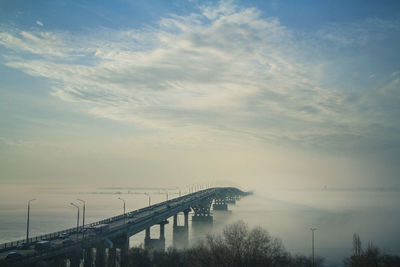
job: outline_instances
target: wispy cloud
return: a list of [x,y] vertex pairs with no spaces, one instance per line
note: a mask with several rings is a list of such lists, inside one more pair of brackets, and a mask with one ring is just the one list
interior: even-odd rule
[[317,32],[316,36],[321,39],[332,43],[338,46],[364,46],[368,45],[372,43],[376,43],[386,38],[387,31],[398,32],[400,28],[400,21],[397,20],[391,21],[375,18],[367,19],[367,20],[343,23],[332,23],[322,28]]
[[[103,29],[97,33],[76,35],[68,32],[32,32],[4,29],[0,34],[0,44],[10,52],[2,58],[6,65],[23,71],[31,75],[47,78],[54,84],[52,94],[67,101],[84,102],[89,104],[91,113],[100,117],[131,122],[154,129],[161,129],[171,132],[185,131],[189,128],[198,133],[216,132],[238,137],[245,135],[271,142],[301,143],[317,146],[346,145],[364,134],[366,125],[373,123],[367,118],[362,118],[349,101],[345,91],[324,85],[322,72],[324,63],[303,56],[304,45],[299,46],[291,30],[281,25],[277,19],[263,17],[258,10],[251,8],[242,8],[230,2],[222,2],[215,6],[204,6],[196,13],[185,16],[171,16],[160,20],[159,27],[136,30],[115,30]],[[320,31],[315,37],[345,44],[352,41],[335,29]],[[366,42],[360,35],[355,42]]]

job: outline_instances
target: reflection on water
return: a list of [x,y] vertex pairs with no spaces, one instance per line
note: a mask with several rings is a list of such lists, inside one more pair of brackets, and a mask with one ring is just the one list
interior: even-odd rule
[[[370,240],[385,252],[396,254],[400,254],[400,232],[398,228],[400,224],[400,208],[397,204],[400,193],[395,191],[338,191],[322,190],[320,191],[284,191],[258,192],[237,202],[237,206],[231,206],[233,213],[214,212],[214,224],[210,231],[219,232],[225,224],[241,219],[251,226],[260,225],[267,229],[272,235],[281,238],[284,244],[292,253],[297,254],[309,255],[311,251],[311,237],[310,226],[318,229],[315,233],[316,251],[318,255],[326,257],[330,263],[341,262],[343,258],[351,253],[352,233],[359,233],[365,246]],[[91,188],[80,188],[53,186],[42,187],[36,186],[2,185],[0,191],[0,243],[24,238],[26,229],[26,208],[27,200],[34,198],[38,199],[31,204],[30,236],[33,236],[76,226],[76,208],[71,206],[70,202],[80,203],[75,199],[79,198],[86,201],[86,222],[88,223],[123,213],[123,204],[117,197],[125,198],[127,211],[137,209],[148,205],[148,199],[143,190],[118,190],[120,194],[116,194],[117,191]],[[159,189],[146,190],[151,193],[152,204],[166,200],[166,192]],[[172,242],[172,219],[166,226],[166,245],[170,246]],[[144,232],[131,237],[131,245],[138,245],[144,242]],[[202,239],[206,234],[191,228],[190,236],[192,241]],[[151,230],[151,234],[155,239],[159,234],[159,227],[155,226]],[[169,198],[177,197],[178,191],[170,188]],[[183,215],[178,217],[179,224],[183,226]]]

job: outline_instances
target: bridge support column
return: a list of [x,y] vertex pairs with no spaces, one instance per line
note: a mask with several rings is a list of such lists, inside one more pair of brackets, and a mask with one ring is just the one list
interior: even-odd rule
[[129,243],[124,246],[120,248],[120,266],[128,266],[129,258],[128,259],[129,255]]
[[70,257],[70,267],[79,267],[80,265],[81,259],[82,258],[77,255],[73,255],[75,256]]
[[150,228],[151,227],[146,228],[145,233],[145,237],[144,244],[146,250],[148,245],[151,241]]
[[236,204],[236,200],[237,196],[232,194],[231,194],[227,196],[226,199],[226,203],[235,205]]
[[166,220],[159,223],[158,223],[160,226],[160,235],[159,239],[151,239],[150,234],[150,228],[147,228],[146,230],[145,241],[145,249],[150,250],[155,250],[164,251],[165,249],[165,224],[166,224],[170,223]]
[[[128,257],[129,249],[129,236],[126,234],[124,234],[113,240],[113,242],[115,246],[119,251],[119,265],[122,266],[128,266],[128,261],[129,261]],[[116,263],[114,260],[114,263],[115,265],[112,266],[116,266]]]
[[190,209],[188,209],[184,211],[184,226],[186,229],[186,231],[188,231],[189,225],[189,215]]
[[84,267],[92,267],[93,263],[93,259],[94,257],[93,252],[93,248],[85,248],[84,251]]
[[192,207],[194,214],[192,217],[192,241],[197,242],[204,238],[206,234],[210,233],[213,225],[213,216],[212,216],[210,211],[212,202],[212,198],[208,198],[210,199],[205,199],[193,206]]
[[188,237],[189,237],[188,232],[188,221],[189,223],[188,216],[190,210],[185,210],[184,213],[184,225],[182,226],[178,226],[177,218],[178,214],[174,215],[173,234],[173,245],[175,248],[182,249],[188,247],[189,240]]
[[108,251],[108,255],[107,266],[110,267],[116,267],[116,256],[117,252],[115,247],[111,248],[109,248]]
[[85,248],[83,251],[83,267],[92,267],[93,265],[94,257],[93,248]]
[[98,267],[104,267],[106,264],[106,253],[105,246],[104,242],[99,242],[96,247],[96,251],[95,266]]
[[119,236],[112,239],[112,241],[109,240],[110,246],[108,250],[108,259],[107,263],[109,267],[113,267],[117,266],[117,262],[118,252],[119,250],[119,265],[122,266],[127,266],[129,247],[129,236],[126,234],[124,234]]
[[67,265],[67,259],[65,255],[61,255],[47,261],[47,264],[52,267],[66,267]]
[[225,196],[224,197],[220,197],[215,199],[214,201],[213,208],[215,210],[227,211],[228,209],[228,207]]
[[159,239],[162,240],[166,241],[165,240],[165,224],[167,223],[163,222],[161,223],[160,224],[160,235]]
[[79,267],[81,262],[82,256],[82,252],[81,248],[74,248],[73,250],[67,253],[64,257],[68,258],[70,264],[68,265],[71,267]]
[[211,197],[210,199],[204,199],[203,201],[196,205],[192,207],[195,213],[192,217],[192,225],[195,225],[201,223],[201,224],[205,224],[212,225],[213,223],[213,217],[211,214],[210,210],[212,202],[212,201]]

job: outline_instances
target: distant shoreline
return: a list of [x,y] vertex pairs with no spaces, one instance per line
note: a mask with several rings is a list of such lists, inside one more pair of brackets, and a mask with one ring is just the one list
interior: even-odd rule
[[387,192],[400,192],[400,187],[352,187],[348,188],[342,187],[327,187],[325,188],[321,188],[315,189],[317,188],[309,189],[288,189],[286,190],[282,189],[285,191],[319,191],[323,192],[328,191],[341,192],[339,191],[348,192],[370,192],[374,191]]

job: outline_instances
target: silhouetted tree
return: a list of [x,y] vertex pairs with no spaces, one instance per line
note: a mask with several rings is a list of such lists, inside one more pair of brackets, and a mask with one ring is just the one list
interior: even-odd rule
[[[221,235],[208,235],[205,241],[191,248],[181,251],[174,249],[169,249],[165,252],[154,251],[151,255],[142,248],[132,248],[128,254],[129,262],[127,266],[134,266],[175,267],[256,267],[300,267],[311,266],[310,261],[306,258],[292,257],[286,250],[279,239],[271,237],[265,229],[258,227],[249,230],[248,226],[242,221],[226,226]],[[322,260],[319,260],[321,264],[316,266],[322,266]]]
[[400,267],[400,258],[399,256],[389,255],[386,254],[381,256],[381,267]]
[[209,249],[206,247],[204,243],[199,243],[196,247],[192,248],[190,248],[184,251],[185,257],[184,257],[186,262],[190,262],[192,264],[191,266],[195,267],[208,266],[212,267],[212,256]]
[[180,252],[173,248],[169,248],[166,252],[155,251],[153,254],[153,266],[160,267],[184,267],[186,266],[184,258],[184,253]]
[[290,255],[284,248],[280,240],[271,237],[267,231],[259,227],[249,230],[247,225],[242,221],[226,226],[222,235],[212,236],[208,236],[206,242],[201,248],[201,254],[209,254],[206,257],[208,266],[228,266],[232,267],[241,266],[277,266],[288,266],[290,262]]
[[381,257],[379,249],[376,247],[370,242],[366,251],[363,253],[361,263],[362,261],[362,266],[369,267],[378,267],[378,265],[380,261],[380,257]]
[[140,247],[130,248],[128,255],[127,254],[127,259],[125,262],[128,264],[125,266],[120,266],[123,267],[149,267],[153,266],[148,251]]
[[385,254],[381,254],[379,248],[375,247],[371,242],[368,244],[368,248],[364,251],[362,250],[360,238],[358,234],[353,234],[353,255],[348,258],[344,258],[344,263],[345,267],[400,267],[400,256],[394,256]]

